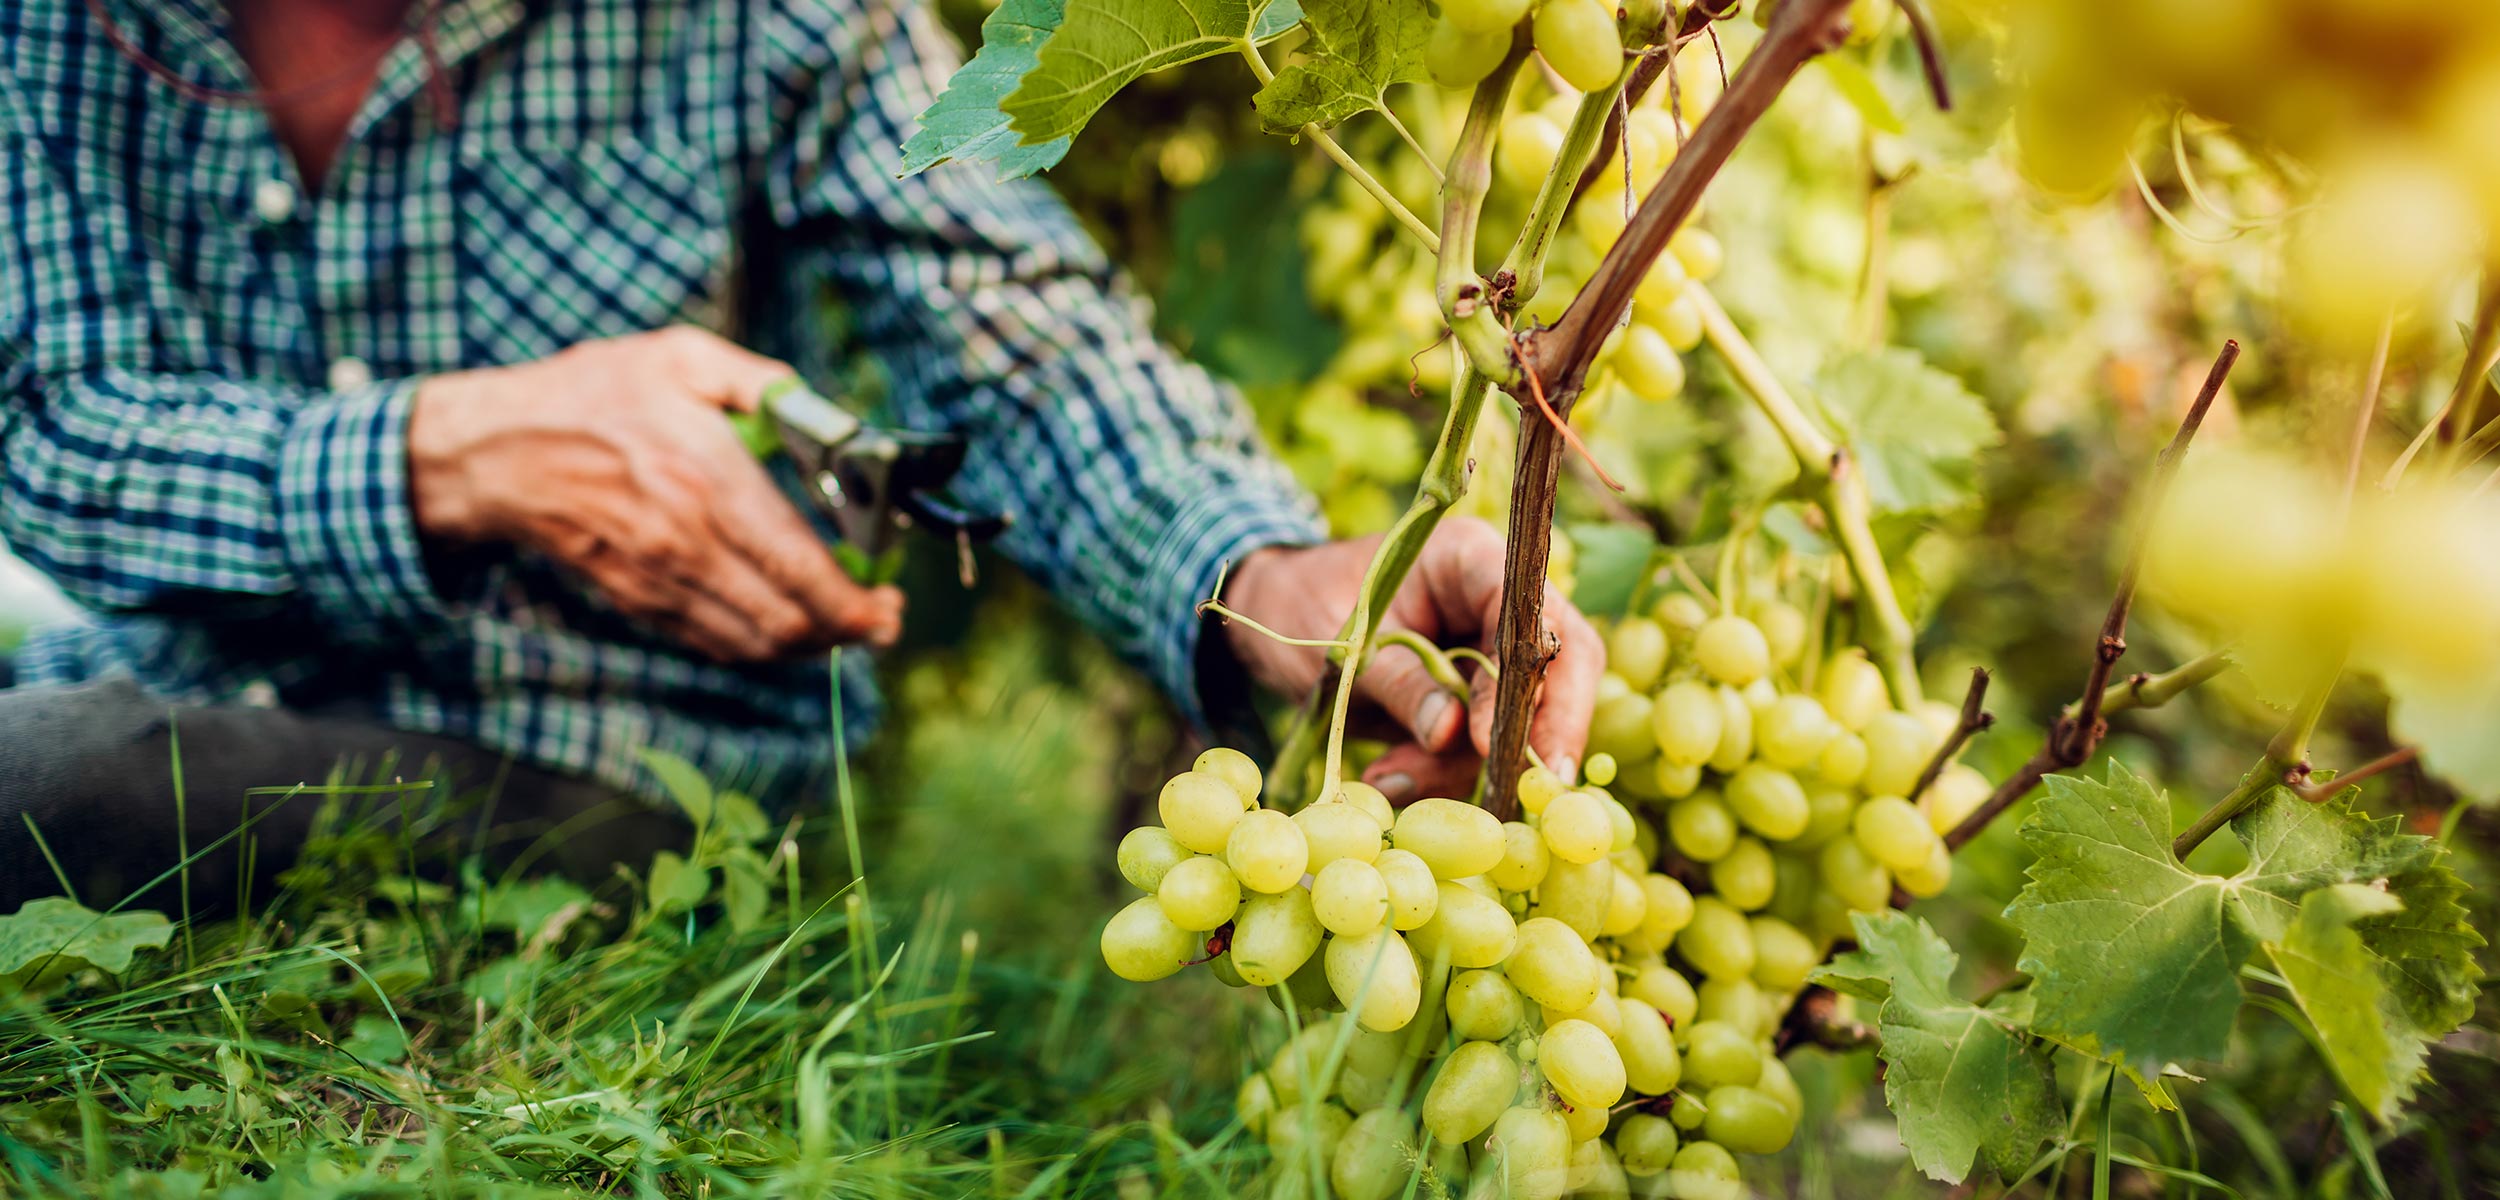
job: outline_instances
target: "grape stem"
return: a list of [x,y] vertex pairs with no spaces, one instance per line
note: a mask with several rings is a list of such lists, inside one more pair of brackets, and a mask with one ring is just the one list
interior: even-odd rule
[[[2102,708],[2104,716],[2124,710],[2160,707],[2187,690],[2210,680],[2229,667],[2231,662],[2228,650],[2215,650],[2202,655],[2168,671],[2155,674],[2139,672],[2130,675],[2105,698]],[[2078,707],[2070,704],[2065,711],[2070,717]]]
[[[1434,253],[1439,253],[1440,237],[1324,131],[1316,125],[1306,123],[1295,130],[1295,136],[1307,139],[1318,145],[1324,154],[1387,210],[1396,221]],[[1275,76],[1255,42],[1246,38],[1238,43],[1237,48],[1262,88],[1272,82]]]
[[2269,743],[2263,756],[2228,795],[2201,814],[2195,822],[2173,840],[2172,854],[2181,861],[2220,828],[2237,817],[2276,787],[2301,788],[2307,784],[2311,769],[2308,760],[2308,744],[2341,672],[2344,656],[2339,649],[2332,662],[2305,693],[2286,722]]
[[2095,640],[2092,662],[2079,700],[2055,720],[2041,747],[2011,776],[1999,784],[1987,800],[1944,836],[1947,847],[1956,850],[1974,838],[2002,813],[2027,795],[2047,774],[2080,766],[2096,751],[2108,732],[2106,712],[2118,707],[2150,707],[2218,673],[2225,661],[2216,653],[2171,673],[2156,691],[2152,677],[2131,681],[2125,694],[2134,698],[2125,705],[2109,704],[2108,690],[2115,663],[2126,651],[2125,633],[2151,527],[2188,448],[2239,356],[2238,342],[2227,340],[2175,434],[2156,461],[2147,488],[2147,500],[2107,613]]
[[1475,269],[1475,253],[1482,204],[1490,189],[1492,152],[1502,114],[1517,73],[1530,51],[1525,36],[1516,36],[1508,56],[1476,88],[1444,177],[1442,227],[1448,233],[1436,258],[1435,294],[1452,335],[1475,369],[1496,382],[1507,382],[1516,376],[1507,329],[1502,322],[1502,290],[1488,285]]
[[2404,745],[2351,771],[2322,782],[2314,780],[2295,789],[2301,799],[2313,803],[2325,800],[2347,788],[2356,786],[2362,781],[2413,761],[2419,756],[2418,747]]
[[1974,736],[1991,728],[1995,722],[1995,716],[1984,709],[1984,702],[1992,677],[1985,667],[1974,667],[1959,713],[1955,729],[1926,764],[1906,798],[1914,802],[1923,795]]
[[1799,490],[1822,510],[1858,589],[1856,599],[1870,656],[1883,673],[1895,705],[1906,709],[1924,699],[1915,663],[1915,633],[1899,599],[1871,527],[1872,506],[1863,477],[1846,449],[1820,430],[1705,286],[1694,282],[1685,290],[1702,312],[1705,337],[1722,358],[1736,382],[1774,428],[1800,466]]
[[[2383,491],[2393,491],[2415,458],[2433,438],[2455,439],[2460,453],[2472,443],[2470,424],[2488,373],[2500,357],[2500,271],[2488,278],[2477,306],[2476,318],[2456,381],[2439,411],[2406,446],[2378,484]],[[2458,419],[2461,404],[2464,409],[2462,420]]]
[[[1730,155],[1806,61],[1840,44],[1847,30],[1846,0],[1790,0],[1773,10],[1766,34],[1674,159],[1556,326],[1527,333],[1519,357],[1539,374],[1539,386],[1560,419],[1566,420],[1604,339],[1623,320],[1634,292]],[[1558,421],[1523,422],[1516,459],[1497,644],[1501,666],[1483,806],[1503,820],[1518,812],[1517,789],[1534,702],[1554,640],[1544,621],[1547,563],[1563,442]],[[1534,260],[1560,220],[1584,164],[1558,158],[1513,255],[1524,296],[1533,294],[1533,280],[1517,266],[1542,267]],[[1621,75],[1612,87],[1584,97],[1565,144],[1581,138],[1592,153],[1625,81]]]

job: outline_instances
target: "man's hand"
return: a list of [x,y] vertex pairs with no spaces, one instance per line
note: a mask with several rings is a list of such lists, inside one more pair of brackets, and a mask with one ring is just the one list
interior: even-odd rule
[[[1484,702],[1470,706],[1435,684],[1411,650],[1392,646],[1377,653],[1357,682],[1357,718],[1363,733],[1403,739],[1365,773],[1397,805],[1425,796],[1464,796],[1489,749],[1493,711],[1489,683],[1473,679]],[[1408,628],[1439,645],[1471,645],[1492,653],[1499,618],[1504,556],[1502,536],[1480,519],[1451,519],[1441,523],[1394,599],[1382,628]],[[1381,540],[1378,536],[1303,549],[1272,548],[1251,554],[1233,573],[1223,596],[1227,606],[1290,637],[1334,639],[1357,599],[1365,569]],[[1592,626],[1549,583],[1544,607],[1546,623],[1559,639],[1560,651],[1547,668],[1528,740],[1540,758],[1568,774],[1582,754],[1604,661],[1603,643]],[[1228,643],[1256,681],[1290,696],[1305,695],[1322,674],[1323,651],[1278,643],[1237,622],[1225,626]]]
[[422,535],[454,542],[507,542],[536,549],[582,573],[622,611],[723,662],[771,661],[855,640],[887,645],[899,634],[903,597],[893,588],[864,589],[844,575],[816,534],[739,442],[722,412],[756,410],[762,390],[792,369],[689,327],[583,344],[540,362],[436,376],[418,389],[408,434],[411,500]]

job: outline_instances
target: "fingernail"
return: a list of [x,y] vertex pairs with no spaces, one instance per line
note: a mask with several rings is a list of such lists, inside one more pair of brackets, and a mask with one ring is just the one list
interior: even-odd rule
[[1400,772],[1383,775],[1374,784],[1393,805],[1402,805],[1415,798],[1416,784],[1410,775]]
[[1436,749],[1439,741],[1439,732],[1453,702],[1452,698],[1447,692],[1434,692],[1418,709],[1415,727],[1416,737],[1430,749]]
[[1559,756],[1550,761],[1550,769],[1565,783],[1577,784],[1576,770],[1578,763],[1570,756]]

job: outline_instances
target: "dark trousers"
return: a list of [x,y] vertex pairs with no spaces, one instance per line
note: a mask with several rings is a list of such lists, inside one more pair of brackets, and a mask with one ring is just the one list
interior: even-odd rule
[[[642,868],[655,850],[687,841],[683,823],[600,785],[519,764],[470,744],[356,720],[257,707],[168,705],[123,679],[65,687],[39,686],[0,690],[0,915],[35,897],[59,894],[64,876],[84,903],[99,910],[131,897],[134,906],[172,912],[181,908],[178,876],[149,885],[190,851],[215,846],[187,868],[194,913],[229,911],[243,894],[267,898],[276,877],[323,837],[349,827],[384,827],[447,848],[475,848],[504,863],[525,856],[586,879],[606,877],[616,862]],[[176,741],[183,789],[176,804]],[[390,787],[399,780],[431,786]]]

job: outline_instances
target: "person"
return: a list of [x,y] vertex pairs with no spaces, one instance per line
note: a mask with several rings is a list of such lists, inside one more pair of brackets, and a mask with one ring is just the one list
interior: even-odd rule
[[[1286,635],[1329,637],[1351,607],[1373,543],[1329,540],[1228,389],[1158,346],[1116,271],[1047,189],[958,164],[899,178],[899,148],[959,60],[932,17],[909,0],[579,0],[23,0],[0,9],[0,534],[96,618],[30,636],[0,697],[0,912],[68,883],[100,908],[207,846],[184,884],[210,897],[237,886],[243,825],[262,868],[300,850],[314,805],[252,789],[322,781],[343,761],[493,787],[497,819],[534,823],[570,865],[600,871],[659,821],[645,746],[680,757],[723,784],[786,805],[827,765],[829,723],[873,718],[863,654],[845,654],[844,712],[831,712],[825,650],[898,637],[903,597],[854,582],[725,421],[793,370],[829,382],[845,349],[873,359],[890,385],[881,420],[969,439],[956,496],[1014,521],[998,548],[1203,724],[1237,709],[1249,683],[1297,694],[1320,676],[1320,655],[1196,613],[1221,577],[1228,606]],[[1370,772],[1395,800],[1460,789],[1476,767],[1490,717],[1437,689],[1412,654],[1393,650],[1360,680],[1368,720],[1402,739]],[[1389,619],[1447,643],[1488,640],[1498,607],[1502,539],[1482,523],[1451,521],[1430,542]],[[1550,596],[1551,662],[1531,745],[1567,769],[1580,753],[1603,656],[1589,623]]]

